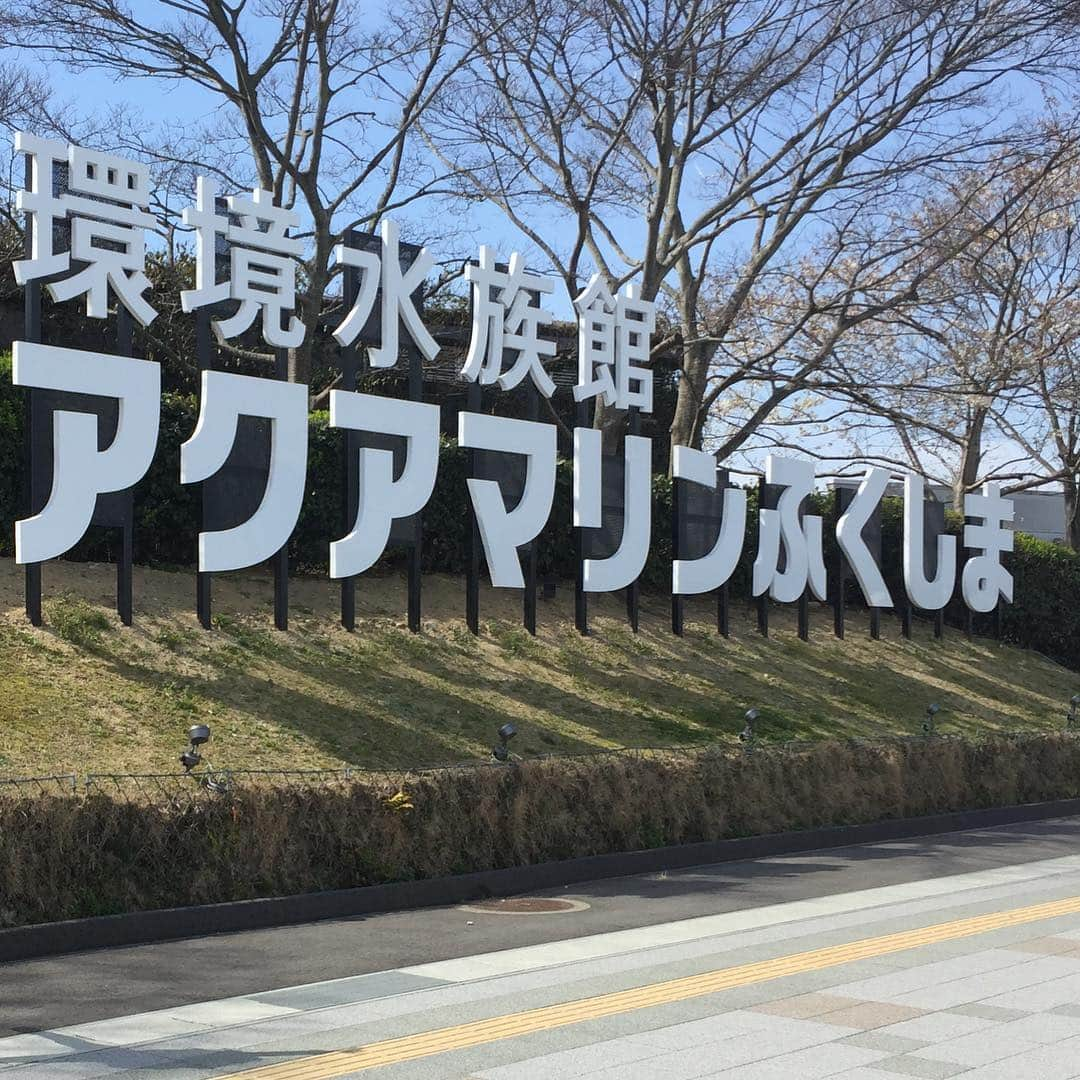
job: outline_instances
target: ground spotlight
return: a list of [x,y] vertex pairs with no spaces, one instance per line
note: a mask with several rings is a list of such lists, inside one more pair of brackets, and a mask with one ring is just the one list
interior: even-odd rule
[[197,724],[188,729],[189,746],[179,757],[180,763],[184,766],[185,771],[189,772],[203,761],[198,748],[208,741],[211,734],[209,726],[204,724]]
[[750,744],[754,738],[754,732],[753,725],[760,715],[758,709],[751,708],[744,713],[745,726],[739,733],[739,739],[746,744]]
[[923,723],[923,733],[926,735],[931,735],[935,733],[936,716],[940,711],[941,706],[936,703],[931,703],[926,710],[925,717]]
[[1078,708],[1080,708],[1080,694],[1074,694],[1070,700],[1070,705],[1066,720],[1066,730],[1073,730],[1080,729],[1080,716],[1078,716]]
[[492,755],[497,761],[506,762],[510,759],[509,741],[517,735],[517,729],[512,723],[508,723],[501,726],[497,733],[499,742],[492,750]]

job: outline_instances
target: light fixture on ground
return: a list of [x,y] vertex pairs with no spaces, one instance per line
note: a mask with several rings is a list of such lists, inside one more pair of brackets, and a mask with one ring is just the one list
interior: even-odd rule
[[753,725],[760,715],[758,709],[751,708],[744,713],[745,726],[739,733],[739,739],[746,744],[750,744],[754,738],[754,730]]
[[1066,730],[1076,730],[1080,729],[1080,716],[1078,716],[1078,708],[1080,708],[1080,694],[1074,694],[1070,700],[1070,707],[1066,719]]
[[492,750],[492,755],[497,761],[506,762],[510,760],[509,741],[517,735],[517,728],[511,723],[506,723],[497,731],[499,742]]
[[923,725],[923,733],[926,735],[931,735],[935,733],[936,716],[940,711],[941,706],[936,703],[932,703],[927,707]]
[[185,771],[189,772],[203,761],[198,748],[209,740],[211,732],[209,726],[204,724],[197,724],[188,729],[188,736],[190,745],[179,757],[180,762],[184,767]]

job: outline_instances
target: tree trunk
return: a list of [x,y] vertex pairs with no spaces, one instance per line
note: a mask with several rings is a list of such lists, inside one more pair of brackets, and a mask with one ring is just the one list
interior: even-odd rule
[[704,427],[703,405],[712,350],[700,343],[685,346],[673,419],[670,430],[670,442],[672,449],[677,445],[700,448]]
[[960,468],[954,483],[953,508],[962,513],[964,494],[974,490],[978,480],[981,466],[982,448],[982,440],[988,409],[980,406],[975,409],[972,415],[963,447]]
[[1065,531],[1064,538],[1067,545],[1074,551],[1080,551],[1080,483],[1075,472],[1063,480],[1065,520]]
[[602,441],[602,449],[605,454],[616,454],[619,449],[621,436],[625,430],[627,416],[626,412],[607,405],[602,398],[598,396],[595,400],[593,427],[601,431]]
[[323,308],[324,298],[329,282],[329,275],[325,269],[329,261],[331,247],[329,239],[321,238],[317,241],[314,258],[307,266],[307,279],[305,291],[297,297],[298,302],[296,314],[304,323],[306,330],[304,339],[300,346],[288,350],[288,381],[310,384],[312,375],[312,362],[316,332]]
[[288,382],[310,383],[311,366],[310,361],[310,347],[304,347],[308,344],[306,343],[297,348],[289,348],[288,353]]

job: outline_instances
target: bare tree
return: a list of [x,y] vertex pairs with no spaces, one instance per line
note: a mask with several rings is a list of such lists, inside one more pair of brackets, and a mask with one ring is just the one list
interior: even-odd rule
[[1033,467],[1032,476],[1020,486],[1031,487],[1050,482],[1061,483],[1065,506],[1065,541],[1075,550],[1080,550],[1080,230],[1080,166],[1075,163],[1055,171],[1038,186],[1028,212],[1002,236],[1001,242],[1018,265],[1018,286],[1028,325],[1019,362],[1020,378],[997,400],[993,420],[1005,436],[1019,446]]
[[309,380],[313,332],[335,271],[329,265],[332,249],[349,227],[370,231],[381,217],[440,190],[439,171],[411,153],[410,132],[463,54],[447,42],[456,0],[407,0],[386,12],[372,12],[356,0],[268,0],[258,5],[222,0],[141,0],[137,6],[117,0],[16,0],[10,6],[8,35],[22,46],[74,70],[98,69],[127,80],[166,80],[193,84],[205,92],[212,109],[200,124],[184,118],[150,126],[139,112],[121,113],[112,133],[119,147],[155,163],[163,189],[159,209],[169,239],[182,201],[191,202],[194,172],[215,176],[234,191],[255,183],[273,193],[276,203],[300,211],[307,245],[297,312],[309,330],[303,346],[290,352],[290,378]]
[[[917,355],[927,336],[909,325],[932,293],[938,301],[933,311],[942,315],[944,279],[972,245],[984,245],[1006,215],[1008,204],[999,201],[975,214],[972,207],[990,201],[998,177],[979,174],[947,204],[925,207],[915,215],[850,213],[826,216],[814,245],[769,266],[756,278],[734,323],[715,347],[713,403],[705,440],[723,456],[760,451],[764,447],[806,447],[806,435],[841,428],[847,435],[844,456],[865,457],[857,436],[866,432],[877,434],[883,418],[918,409],[924,429],[954,432],[953,398],[931,398],[912,390],[927,359]],[[724,304],[730,286],[722,279],[703,288],[702,294]],[[1008,156],[997,164],[998,171],[1015,172],[1019,166]],[[839,411],[827,404],[841,399]]]
[[[13,193],[23,183],[24,171],[21,155],[15,155],[10,137],[17,130],[29,128],[44,134],[70,136],[80,125],[77,114],[69,102],[56,100],[44,75],[10,59],[0,59],[0,130],[8,137],[1,141],[6,143],[0,185],[0,261],[8,262],[23,255],[22,215],[15,212]],[[0,286],[14,288],[12,279]]]
[[47,107],[50,96],[46,80],[39,74],[30,72],[22,65],[9,61],[2,61],[0,65],[0,128],[10,131],[17,129],[29,119],[37,119],[47,112]]
[[[493,202],[546,255],[574,294],[592,268],[618,281],[640,274],[645,298],[666,297],[684,355],[672,442],[700,444],[711,408],[721,395],[737,393],[754,371],[714,364],[718,348],[736,328],[759,279],[811,238],[820,214],[875,213],[884,200],[910,197],[956,167],[989,157],[1001,136],[992,120],[1005,104],[1008,81],[1020,73],[1064,72],[1072,46],[1057,20],[1067,4],[1004,0],[951,0],[931,5],[885,0],[682,0],[653,5],[644,0],[530,0],[513,12],[504,0],[463,5],[455,31],[471,54],[420,121],[433,152],[456,172],[463,191]],[[705,290],[721,280],[724,292]]]
[[[994,474],[1013,469],[1023,458],[988,461],[987,444],[996,434],[992,417],[999,399],[1022,379],[1023,355],[1032,322],[1022,304],[1024,265],[1003,241],[1025,209],[1016,203],[1031,176],[1026,170],[1003,191],[1001,185],[986,184],[981,176],[968,175],[957,186],[956,197],[923,208],[917,216],[926,222],[930,232],[920,257],[923,264],[952,241],[948,259],[938,258],[911,301],[892,310],[870,330],[873,342],[856,334],[835,351],[822,384],[826,394],[839,398],[864,421],[863,434],[880,430],[882,422],[895,439],[901,461],[952,488],[954,503]],[[849,440],[860,428],[857,418],[846,425]],[[955,251],[957,238],[966,241]],[[880,452],[861,456],[887,457]]]
[[[951,198],[931,201],[911,217],[926,233],[915,250],[920,279],[908,298],[876,316],[837,343],[813,384],[823,400],[841,411],[846,446],[836,456],[913,468],[952,487],[955,503],[987,479],[1003,479],[1013,491],[1067,478],[1080,462],[1080,415],[1070,427],[1077,404],[1071,345],[1080,329],[1080,289],[1073,235],[1079,188],[1080,148],[1075,135],[1048,125],[1039,131],[1043,151],[999,177],[968,174],[955,184]],[[812,419],[813,424],[838,419],[825,404]],[[787,441],[782,431],[772,431],[775,442]]]

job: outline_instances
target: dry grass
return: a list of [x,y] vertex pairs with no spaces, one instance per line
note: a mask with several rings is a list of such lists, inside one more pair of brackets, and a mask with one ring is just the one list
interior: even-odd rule
[[691,606],[684,639],[670,635],[666,600],[645,598],[641,634],[628,632],[617,596],[593,603],[595,634],[584,640],[573,630],[571,590],[539,606],[540,633],[534,641],[520,627],[520,595],[485,591],[480,607],[485,631],[478,641],[465,631],[463,583],[436,575],[425,579],[424,632],[416,638],[404,627],[404,583],[397,577],[366,578],[358,589],[358,631],[350,636],[336,625],[337,588],[324,579],[293,581],[291,629],[282,635],[271,628],[271,584],[266,576],[246,574],[215,582],[216,633],[203,633],[194,619],[194,575],[136,568],[136,627],[122,630],[111,611],[114,582],[112,567],[57,563],[45,567],[46,627],[33,630],[22,615],[22,572],[3,560],[0,579],[0,777],[68,771],[172,771],[188,725],[203,720],[214,726],[209,760],[228,767],[400,766],[483,758],[499,725],[512,719],[522,731],[513,748],[523,756],[619,746],[733,742],[748,706],[760,708],[759,731],[765,740],[916,732],[927,702],[940,702],[942,731],[964,733],[1060,726],[1065,704],[1078,687],[1079,676],[1034,654],[950,633],[940,643],[921,625],[913,642],[904,642],[888,619],[883,642],[871,642],[858,619],[850,619],[848,640],[835,641],[826,611],[815,614],[812,641],[797,641],[793,609],[774,613],[775,636],[761,640],[745,610],[736,612],[730,641],[716,637],[707,605]]
[[971,739],[917,738],[868,742],[828,740],[788,747],[607,754],[527,762],[515,767],[477,766],[397,776],[359,775],[348,781],[279,787],[246,783],[216,794],[187,780],[140,791],[129,785],[86,795],[47,796],[0,791],[0,925],[338,888],[413,879],[663,845],[1077,796],[1080,792],[1080,738],[1060,733]]

